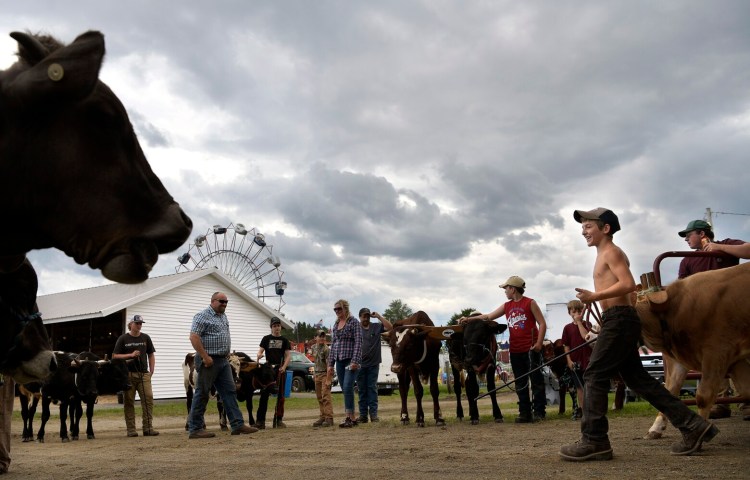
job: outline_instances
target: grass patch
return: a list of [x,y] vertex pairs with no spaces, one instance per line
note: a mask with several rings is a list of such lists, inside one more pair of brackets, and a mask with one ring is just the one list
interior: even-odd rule
[[[618,411],[609,410],[608,415],[612,417],[631,417],[656,416],[657,410],[644,400],[626,403],[623,409]],[[171,400],[156,400],[154,407],[154,417],[162,417],[187,416],[187,409],[184,398]],[[318,408],[317,398],[309,393],[302,396],[293,395],[285,400],[285,411],[290,412],[297,410],[309,410]],[[518,413],[515,393],[507,389],[499,390],[500,398],[500,406],[506,422],[513,422]],[[445,385],[440,387],[440,401],[443,415],[447,422],[455,422],[455,394],[449,394]],[[123,405],[108,403],[95,407],[95,418],[123,418]],[[547,405],[547,421],[563,420],[570,421],[571,409],[569,397],[566,401],[567,411],[565,415],[558,415],[558,405]],[[400,397],[397,391],[390,395],[379,395],[379,404],[383,407],[389,406],[400,411]],[[489,396],[480,401],[481,422],[493,422],[493,417],[488,413]],[[427,421],[432,421],[432,411],[429,391],[426,387],[423,402]],[[206,416],[218,414],[215,401],[208,401]],[[59,421],[59,406],[52,404],[50,421]],[[413,387],[409,394],[410,415],[414,423],[415,412],[411,406],[415,400]],[[333,400],[336,406],[343,404],[342,393],[333,393]],[[20,412],[17,408],[13,413],[13,421],[22,421]],[[462,401],[464,408],[464,414],[468,419],[468,403],[464,397]],[[273,410],[276,400],[272,396],[269,400],[269,409]],[[41,409],[41,404],[37,409],[35,425],[38,425]],[[136,417],[140,418],[140,403],[136,401]],[[259,397],[256,395],[253,400],[254,409],[257,409]],[[609,406],[613,403],[614,395],[612,392],[609,396]],[[389,424],[391,419],[386,416],[380,418]],[[398,414],[393,419],[394,424],[398,424]],[[245,413],[244,401],[239,407]],[[357,399],[355,394],[355,406]]]

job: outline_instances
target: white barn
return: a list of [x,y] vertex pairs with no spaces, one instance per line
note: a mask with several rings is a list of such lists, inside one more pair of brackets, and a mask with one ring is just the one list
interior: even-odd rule
[[232,350],[245,352],[254,358],[262,337],[270,332],[269,321],[272,316],[280,316],[283,328],[292,329],[295,325],[254,296],[216,268],[200,270],[152,278],[135,285],[115,284],[37,297],[37,303],[51,337],[54,349],[76,352],[89,350],[102,357],[106,354],[110,356],[118,337],[126,331],[127,320],[136,314],[142,315],[145,322],[143,332],[152,338],[156,351],[156,365],[153,380],[154,398],[160,399],[185,397],[182,366],[186,353],[194,351],[188,339],[193,315],[208,307],[213,292],[224,291],[230,301],[225,312],[229,320],[232,342]]

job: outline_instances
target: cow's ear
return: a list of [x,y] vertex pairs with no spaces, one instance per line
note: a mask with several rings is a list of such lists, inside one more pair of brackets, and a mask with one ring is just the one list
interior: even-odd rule
[[386,341],[390,341],[392,331],[393,330],[382,333],[381,334],[381,338]]
[[21,73],[3,89],[6,97],[22,104],[30,104],[47,101],[78,101],[90,95],[97,83],[105,51],[103,34],[91,31],[78,36],[70,45],[57,49],[40,59],[46,50],[35,38],[23,33],[15,32],[11,34],[28,53],[27,58],[32,61],[38,58],[37,63],[27,70]]
[[493,321],[489,321],[488,324],[490,327],[490,331],[495,334],[500,334],[507,330],[507,325],[505,324],[501,324]]

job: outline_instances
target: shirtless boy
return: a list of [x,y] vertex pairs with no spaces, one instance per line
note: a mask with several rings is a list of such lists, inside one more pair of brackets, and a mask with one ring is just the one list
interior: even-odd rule
[[563,459],[573,461],[596,460],[610,460],[613,456],[608,436],[608,422],[606,417],[610,379],[619,373],[629,387],[663,413],[682,434],[682,440],[672,445],[671,453],[675,455],[689,455],[700,449],[702,442],[711,440],[719,431],[716,426],[705,420],[687,407],[644,370],[637,349],[641,333],[640,320],[631,302],[631,294],[635,289],[635,282],[629,268],[629,260],[623,251],[613,243],[613,234],[620,229],[619,219],[612,211],[604,208],[599,208],[589,211],[575,210],[574,219],[582,225],[582,234],[589,247],[596,247],[597,253],[593,274],[594,282],[594,292],[577,287],[577,298],[586,304],[598,301],[603,310],[601,331],[594,345],[589,365],[584,375],[585,388],[580,441],[561,447],[559,454]]

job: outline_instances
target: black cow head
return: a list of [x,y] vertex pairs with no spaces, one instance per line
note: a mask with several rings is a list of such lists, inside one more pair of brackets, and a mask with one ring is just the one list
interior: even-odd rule
[[126,360],[122,359],[113,359],[105,362],[99,362],[99,373],[97,385],[100,394],[114,394],[120,391],[127,391],[132,387]]
[[89,352],[84,352],[74,358],[68,367],[70,372],[75,374],[75,387],[79,395],[85,399],[95,398],[99,395],[98,382],[100,364],[105,362]]
[[37,285],[36,272],[25,257],[15,269],[7,273],[0,273],[0,373],[11,376],[20,384],[45,379],[57,368],[57,362],[51,347],[47,333],[35,304]]
[[125,283],[136,283],[145,280],[160,254],[177,249],[188,237],[193,225],[152,171],[139,144],[125,109],[117,97],[98,77],[105,50],[103,34],[93,31],[82,34],[66,47],[50,37],[39,37],[16,32],[10,35],[19,42],[19,61],[0,75],[0,216],[7,225],[24,225],[27,234],[2,236],[0,246],[6,255],[22,255],[32,249],[56,247],[79,262],[100,270],[107,279]]
[[467,365],[482,373],[489,363],[494,363],[494,355],[496,351],[495,335],[502,333],[507,329],[507,325],[503,324],[499,324],[493,321],[484,321],[476,319],[470,319],[464,324],[463,331],[463,336],[464,358]]
[[240,369],[241,387],[238,393],[238,401],[245,401],[247,396],[257,389],[263,390],[268,389],[274,394],[278,393],[277,388],[277,381],[275,373],[272,367],[267,363],[261,363],[252,360],[250,356],[242,352],[235,352],[234,355],[238,356],[240,360]]

